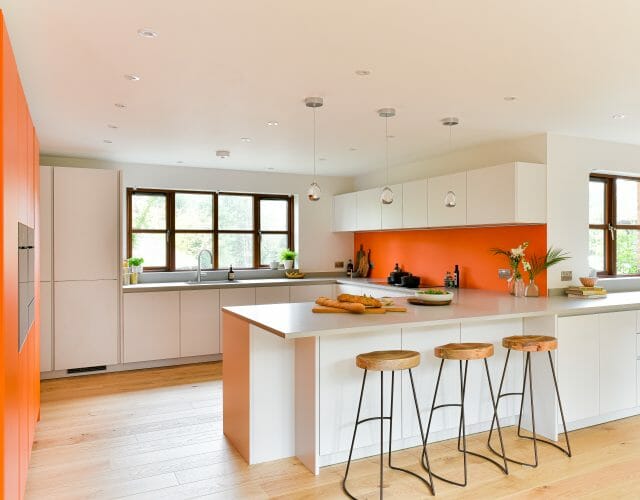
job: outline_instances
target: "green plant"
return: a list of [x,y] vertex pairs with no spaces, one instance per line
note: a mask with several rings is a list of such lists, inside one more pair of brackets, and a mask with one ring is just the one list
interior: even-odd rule
[[570,258],[570,255],[563,250],[562,249],[550,247],[544,256],[540,257],[534,254],[529,261],[523,260],[523,267],[527,272],[531,281],[539,274],[550,267]]
[[135,267],[139,266],[143,264],[144,260],[143,258],[135,257],[130,257],[128,260],[128,262],[129,266],[134,267]]
[[525,251],[529,244],[528,242],[522,242],[518,247],[507,250],[496,248],[491,248],[490,251],[495,255],[502,255],[506,256],[509,260],[509,264],[511,268],[512,272],[512,277],[516,279],[521,279],[521,274],[519,268],[521,262],[526,262],[525,257]]
[[294,261],[298,254],[294,251],[290,249],[285,249],[280,252],[280,257],[281,261]]

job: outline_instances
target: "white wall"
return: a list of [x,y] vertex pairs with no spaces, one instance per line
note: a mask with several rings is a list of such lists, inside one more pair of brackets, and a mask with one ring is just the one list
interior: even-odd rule
[[548,242],[569,251],[573,259],[550,269],[548,275],[548,288],[557,288],[567,284],[560,281],[560,270],[572,270],[575,279],[588,274],[588,179],[590,172],[596,170],[640,175],[640,146],[602,141],[591,139],[549,134],[547,138],[548,194]]
[[[390,167],[389,182],[391,184],[420,179],[433,176],[517,161],[537,163],[546,163],[546,134],[538,134],[515,140],[488,143],[438,156],[413,163]],[[355,182],[355,189],[358,190],[381,186],[385,185],[385,170],[384,169],[356,177]]]
[[334,271],[333,263],[338,260],[345,261],[353,255],[353,233],[332,233],[332,194],[354,191],[353,178],[341,177],[319,177],[318,182],[322,189],[322,198],[317,202],[309,202],[306,197],[306,190],[312,180],[311,176],[262,172],[253,172],[177,166],[166,166],[120,163],[78,158],[41,156],[41,165],[117,169],[122,171],[124,187],[212,190],[298,195],[298,229],[296,237],[300,268],[305,271]]

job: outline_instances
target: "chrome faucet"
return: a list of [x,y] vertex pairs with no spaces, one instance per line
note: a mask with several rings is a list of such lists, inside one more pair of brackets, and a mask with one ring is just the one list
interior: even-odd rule
[[203,253],[208,253],[211,258],[212,266],[213,264],[213,256],[212,252],[207,249],[203,249],[198,253],[197,260],[197,265],[196,282],[200,284],[202,276],[201,262],[201,258]]

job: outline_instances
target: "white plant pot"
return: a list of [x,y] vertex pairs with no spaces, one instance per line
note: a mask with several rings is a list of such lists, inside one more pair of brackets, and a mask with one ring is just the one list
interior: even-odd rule
[[289,270],[293,269],[294,261],[292,260],[284,260],[283,262],[284,268],[285,270]]

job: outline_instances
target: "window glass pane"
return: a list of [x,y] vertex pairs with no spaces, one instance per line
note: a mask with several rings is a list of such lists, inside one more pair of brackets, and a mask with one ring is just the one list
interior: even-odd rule
[[142,257],[144,260],[143,267],[167,267],[166,244],[166,235],[163,233],[132,233],[132,253],[131,257]]
[[618,229],[616,232],[616,238],[615,242],[616,250],[616,274],[640,274],[640,250],[639,246],[640,238],[640,231],[636,230],[624,230]]
[[218,195],[218,221],[219,229],[224,230],[253,230],[253,197],[249,196]]
[[588,259],[589,267],[597,272],[604,271],[605,267],[604,251],[605,247],[605,231],[598,229],[589,229],[589,255]]
[[218,258],[219,262],[219,268],[223,269],[232,266],[239,268],[248,268],[253,267],[253,234],[219,234],[218,239],[219,254]]
[[[213,238],[212,234],[190,233],[175,233],[175,263],[176,269],[197,269],[197,257],[199,252],[204,249],[213,252]],[[202,269],[210,269],[213,267],[211,257],[207,254],[203,254],[201,258],[201,263]]]
[[166,197],[162,194],[137,194],[133,193],[131,198],[132,200],[132,229],[166,229]]
[[288,227],[288,200],[260,200],[260,229],[266,231],[287,231]]
[[589,224],[604,224],[605,204],[605,183],[596,181],[590,181],[589,186]]
[[175,229],[180,230],[190,229],[209,230],[213,230],[213,196],[209,194],[201,194],[175,193]]
[[628,224],[635,225],[639,224],[640,217],[638,204],[639,196],[640,183],[636,181],[623,179],[616,179],[616,210],[617,224]]
[[273,261],[280,261],[280,252],[288,247],[288,236],[285,234],[263,234],[261,237],[261,265],[267,265]]

